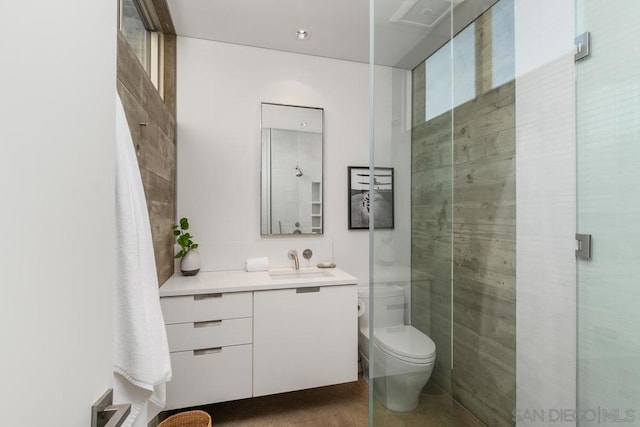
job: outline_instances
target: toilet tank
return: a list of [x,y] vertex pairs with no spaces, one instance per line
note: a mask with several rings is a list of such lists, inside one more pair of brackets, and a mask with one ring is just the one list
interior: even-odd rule
[[[374,328],[380,327],[397,326],[404,324],[404,310],[405,306],[404,297],[404,291],[402,287],[395,285],[374,285],[374,289],[373,293],[375,302],[374,305]],[[358,288],[358,296],[364,306],[360,308],[362,314],[359,318],[359,323],[360,329],[367,328],[368,330],[370,321],[369,314],[369,307],[370,291],[368,287]]]

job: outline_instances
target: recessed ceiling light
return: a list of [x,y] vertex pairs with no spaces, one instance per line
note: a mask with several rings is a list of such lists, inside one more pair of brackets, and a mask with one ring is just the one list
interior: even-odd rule
[[306,127],[307,126],[307,122],[302,122],[299,124],[303,127]]
[[298,29],[300,30],[297,30],[296,35],[297,39],[301,40],[305,40],[309,38],[309,34],[306,30],[302,29]]

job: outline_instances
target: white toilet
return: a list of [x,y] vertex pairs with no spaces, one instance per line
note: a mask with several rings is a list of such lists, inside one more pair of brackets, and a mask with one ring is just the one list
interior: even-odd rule
[[[404,289],[396,285],[375,285],[374,294],[374,322],[373,345],[374,380],[373,382],[374,394],[390,411],[403,412],[413,411],[418,405],[420,393],[430,378],[435,362],[436,352],[435,344],[428,336],[411,326],[404,324]],[[358,292],[359,326],[359,350],[365,379],[372,383],[368,377],[370,357],[369,350],[369,340],[371,335],[369,325],[369,288],[360,288]]]

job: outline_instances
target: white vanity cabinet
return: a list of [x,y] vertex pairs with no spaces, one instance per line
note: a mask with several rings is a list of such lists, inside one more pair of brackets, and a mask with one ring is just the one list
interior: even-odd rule
[[235,292],[163,297],[161,303],[167,331],[173,374],[173,378],[167,386],[167,410],[252,397],[252,330],[253,292]]
[[202,272],[193,277],[176,275],[160,288],[161,303],[171,355],[173,378],[167,385],[167,410],[176,409],[342,383],[357,381],[357,278],[336,268],[327,273],[318,269],[274,275],[264,272],[227,271],[213,272]]
[[357,290],[355,285],[347,285],[258,291],[254,292],[254,310],[253,315],[254,329],[253,396],[260,396],[354,381],[357,379]]

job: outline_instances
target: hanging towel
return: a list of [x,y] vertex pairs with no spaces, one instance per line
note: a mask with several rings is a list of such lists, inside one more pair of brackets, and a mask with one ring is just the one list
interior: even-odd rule
[[130,390],[124,398],[133,399],[131,413],[123,425],[146,425],[147,412],[146,408],[148,400],[163,408],[165,403],[165,383],[171,379],[171,368],[167,338],[159,298],[158,284],[150,224],[140,172],[124,110],[120,98],[116,96],[116,261],[114,371],[125,379]]

